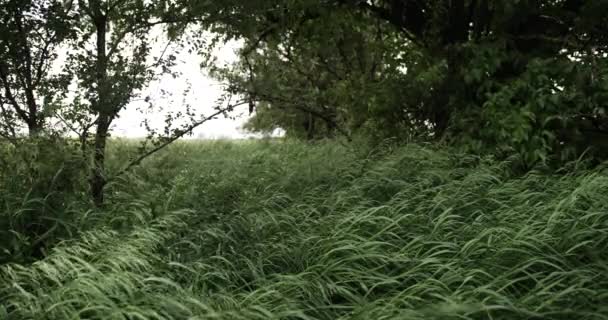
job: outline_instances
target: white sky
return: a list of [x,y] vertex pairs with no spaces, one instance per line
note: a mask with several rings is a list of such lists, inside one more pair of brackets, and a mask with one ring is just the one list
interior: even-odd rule
[[[111,129],[111,134],[116,137],[141,138],[148,134],[144,124],[145,119],[154,129],[164,132],[166,114],[185,111],[187,105],[198,116],[194,119],[200,119],[216,112],[217,100],[224,94],[222,85],[216,80],[207,75],[206,71],[200,66],[204,59],[194,49],[190,54],[186,49],[176,51],[177,43],[166,50],[165,57],[169,54],[173,54],[177,57],[176,65],[170,69],[178,72],[179,76],[175,78],[168,74],[152,82],[140,93],[138,98],[121,110],[118,118],[114,120]],[[238,139],[252,137],[258,137],[262,135],[245,132],[242,127],[249,118],[247,104],[238,108],[230,114],[231,118],[220,117],[208,121],[195,129],[192,135],[184,138],[223,139]],[[167,39],[162,27],[158,26],[150,30],[152,51],[148,59],[148,65],[153,65],[165,50],[167,46]],[[225,44],[219,44],[213,53],[219,65],[229,64],[237,61],[238,57],[235,51],[242,45],[237,41],[232,41]],[[65,60],[66,54],[60,50],[60,58],[54,66],[55,72],[61,72],[65,66]],[[280,136],[285,133],[278,129],[273,135]],[[150,97],[152,110],[148,102],[144,101],[144,97]],[[200,30],[192,31],[192,35],[199,36]],[[183,36],[187,39],[190,33],[186,32]]]
[[[177,54],[177,65],[171,69],[182,74],[177,78],[167,75],[158,80],[151,83],[147,89],[142,92],[142,97],[150,96],[155,107],[162,107],[163,111],[148,111],[148,103],[141,101],[134,101],[121,111],[119,118],[114,121],[112,128],[113,136],[130,137],[144,137],[147,132],[142,123],[142,114],[138,109],[146,110],[144,117],[148,119],[155,128],[164,129],[165,111],[175,112],[184,109],[185,105],[189,105],[199,115],[208,115],[213,114],[217,99],[223,94],[220,83],[208,76],[201,67],[202,57],[195,52],[189,53],[185,51]],[[208,139],[227,138],[233,139],[244,138],[252,135],[244,132],[241,128],[249,117],[247,107],[243,106],[235,110],[232,115],[237,119],[232,119],[221,117],[207,122],[196,129],[191,137]],[[216,50],[215,54],[220,64],[235,62],[237,58],[235,51],[240,45],[236,42],[230,42]],[[157,54],[164,49],[166,42],[163,37],[158,37],[153,47]],[[161,91],[168,93],[163,95]]]

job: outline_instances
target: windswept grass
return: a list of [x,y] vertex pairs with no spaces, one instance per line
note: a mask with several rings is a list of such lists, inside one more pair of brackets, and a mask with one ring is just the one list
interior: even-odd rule
[[[417,146],[363,151],[331,143],[308,145],[293,142],[187,143],[175,145],[109,188],[111,205],[105,213],[90,213],[96,226],[55,247],[47,257],[30,265],[11,264],[0,267],[0,318],[13,319],[608,319],[608,175],[601,169],[588,171],[571,168],[558,174],[533,171],[524,176],[512,176],[509,164]],[[125,152],[117,152],[113,160],[118,168]]]

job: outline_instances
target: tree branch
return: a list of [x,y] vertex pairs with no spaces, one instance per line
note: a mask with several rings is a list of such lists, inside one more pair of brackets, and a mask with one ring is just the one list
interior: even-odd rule
[[[49,56],[50,48],[51,44],[55,41],[56,37],[56,35],[51,36],[45,43],[43,49],[41,52],[38,64],[36,70],[35,80],[34,81],[33,86],[36,87],[39,85],[43,75],[44,71],[44,65]],[[48,31],[47,34],[48,36]]]
[[7,98],[19,116],[22,120],[28,122],[29,116],[25,110],[21,108],[19,104],[13,94],[8,80],[8,76],[5,69],[5,67],[0,61],[0,79],[3,84],[6,98]]
[[213,114],[202,119],[188,126],[186,129],[182,130],[159,145],[135,158],[126,166],[121,170],[113,177],[108,180],[108,182],[115,180],[117,177],[121,176],[130,170],[134,167],[138,165],[144,160],[159,151],[163,149],[174,142],[190,133],[195,129],[210,120],[211,120],[220,115],[230,111],[239,106],[244,105],[249,103],[249,101],[243,101],[219,110]]
[[93,12],[90,7],[91,6],[85,5],[85,0],[79,0],[78,2],[80,7],[82,7],[84,11],[91,19],[95,19],[95,16]]
[[27,40],[27,36],[26,32],[23,27],[23,17],[22,13],[16,8],[14,15],[16,27],[20,37],[19,39],[25,51],[25,70],[22,75],[23,77],[23,90],[25,91],[26,103],[28,107],[29,113],[29,119],[36,121],[37,106],[35,100],[33,83],[32,74],[33,63],[32,58],[30,47]]
[[107,13],[109,13],[122,4],[123,4],[127,1],[125,0],[116,0],[115,2],[108,6]]
[[332,126],[349,141],[353,140],[352,139],[349,133],[340,126],[335,120],[328,116],[305,105],[304,103],[291,101],[283,98],[270,96],[271,95],[257,93],[257,96],[266,101],[271,102],[278,102],[278,104],[274,104],[275,107],[285,110],[289,108],[283,106],[281,103],[285,103],[291,105],[297,110],[308,113],[324,121],[328,124]]
[[16,140],[17,136],[12,119],[9,118],[9,114],[5,108],[4,104],[1,100],[2,100],[2,96],[0,95],[0,109],[2,112],[2,116],[4,119],[4,125],[9,132],[9,133],[6,134],[2,131],[0,131],[0,135],[13,144],[16,145]]
[[[361,9],[376,15],[379,18],[388,22],[397,28],[405,35],[408,40],[415,44],[419,45],[423,47],[422,45],[414,33],[409,30],[401,19],[396,19],[396,15],[388,9],[376,6],[372,4],[365,0],[357,1],[356,6]],[[340,3],[344,3],[346,0],[340,0]]]
[[242,54],[243,56],[247,56],[252,52],[258,48],[259,44],[263,41],[275,30],[275,26],[270,26],[260,34],[256,40],[246,48],[243,50]]

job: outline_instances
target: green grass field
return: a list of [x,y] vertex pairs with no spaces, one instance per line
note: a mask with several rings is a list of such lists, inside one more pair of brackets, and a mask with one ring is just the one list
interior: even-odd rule
[[[205,143],[183,142],[172,146],[108,187],[108,209],[99,212],[77,202],[61,216],[67,235],[39,261],[0,265],[0,319],[493,319],[608,319],[608,176],[604,169],[583,170],[575,163],[561,171],[552,173],[535,170],[523,176],[512,174],[512,164],[420,146],[357,148],[329,142],[312,145],[298,142],[246,141]],[[130,143],[113,143],[109,159],[111,168],[120,168],[133,148]],[[5,216],[16,210],[4,208]]]

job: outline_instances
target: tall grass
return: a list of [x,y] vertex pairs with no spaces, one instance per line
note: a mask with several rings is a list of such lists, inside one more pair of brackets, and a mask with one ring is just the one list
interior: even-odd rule
[[78,232],[79,226],[72,224],[80,218],[87,207],[86,195],[83,186],[87,184],[84,172],[85,163],[75,146],[64,140],[52,137],[41,137],[36,139],[26,140],[15,146],[0,140],[0,264],[10,261],[26,262],[44,256],[47,247]]
[[[94,219],[95,227],[57,245],[45,258],[32,264],[10,264],[0,267],[0,318],[13,319],[608,319],[608,177],[603,169],[587,170],[572,168],[556,174],[537,170],[520,177],[512,174],[512,164],[413,145],[394,149],[380,148],[373,150],[330,143],[311,145],[294,142],[184,143],[173,146],[109,188],[108,211],[92,213],[80,219]],[[113,166],[119,168],[129,146],[114,145]]]

